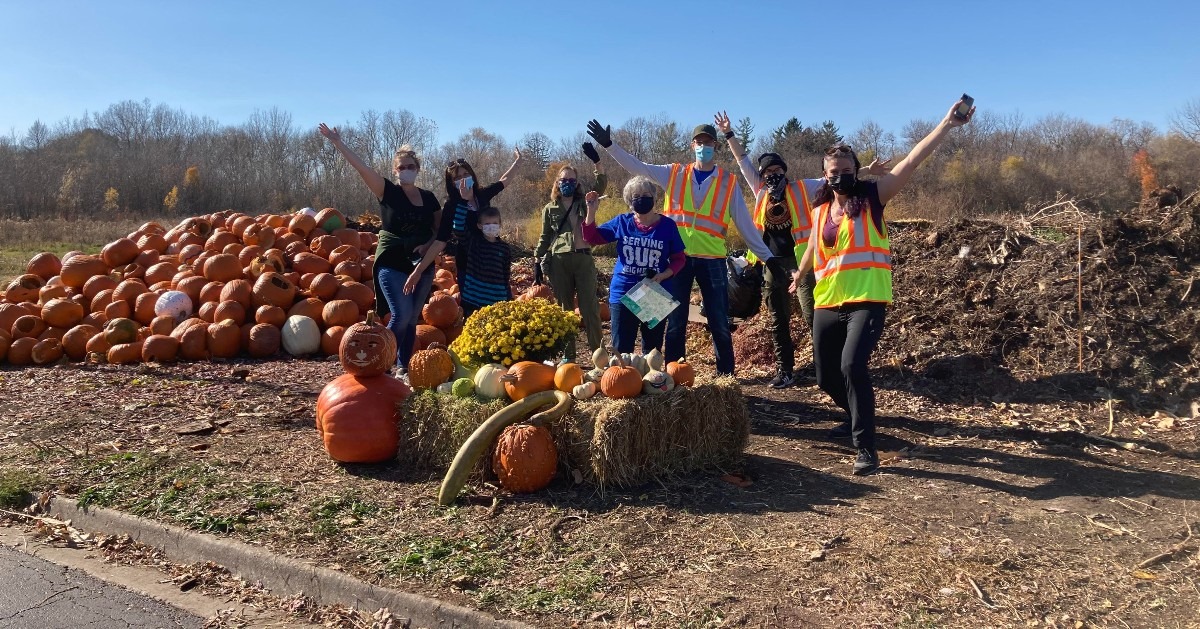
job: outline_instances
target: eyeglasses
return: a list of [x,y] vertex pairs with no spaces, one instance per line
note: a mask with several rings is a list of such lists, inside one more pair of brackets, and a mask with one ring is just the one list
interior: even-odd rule
[[829,147],[825,151],[825,155],[829,156],[841,154],[853,154],[853,149],[848,145],[844,144],[840,144]]
[[577,179],[573,178],[559,178],[559,183],[574,185],[577,181]]
[[409,165],[400,165],[395,167],[395,170],[400,171],[404,171],[411,170],[415,171],[419,169],[419,166],[415,164],[411,164]]

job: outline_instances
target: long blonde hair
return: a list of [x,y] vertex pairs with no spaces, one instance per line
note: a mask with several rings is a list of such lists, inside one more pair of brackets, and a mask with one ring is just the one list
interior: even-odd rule
[[576,187],[575,192],[572,198],[579,198],[581,191],[578,180],[578,171],[572,166],[568,164],[560,167],[558,172],[558,176],[552,181],[550,197],[551,202],[557,202],[561,199],[562,195],[559,189],[558,179],[562,178],[562,173],[568,170],[572,172],[576,179]]

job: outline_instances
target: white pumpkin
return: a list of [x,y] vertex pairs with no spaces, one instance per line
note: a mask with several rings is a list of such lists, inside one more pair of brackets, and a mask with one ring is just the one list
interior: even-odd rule
[[663,371],[664,365],[664,358],[661,352],[656,348],[655,348],[645,356],[646,361],[651,371]]
[[304,207],[299,213],[307,215],[315,218],[318,212],[314,209],[310,207]]
[[572,388],[572,396],[579,400],[585,400],[593,397],[596,393],[598,388],[596,383],[589,381]]
[[284,349],[293,356],[302,356],[314,353],[320,349],[321,333],[320,329],[312,318],[299,315],[292,315],[286,320],[281,332],[281,343]]
[[622,366],[622,360],[620,356],[611,356],[608,360],[606,367]]
[[602,379],[605,369],[600,367],[598,367],[585,373],[584,378],[585,382],[598,382]]
[[193,305],[190,298],[186,293],[179,291],[172,290],[165,292],[156,300],[154,310],[155,316],[171,316],[177,323],[185,320],[191,316],[193,311]]
[[643,378],[643,384],[642,388],[644,394],[661,394],[666,393],[674,389],[675,385],[672,377],[663,371],[651,370]]
[[507,394],[501,378],[508,373],[508,368],[502,365],[493,363],[485,365],[478,370],[474,376],[475,392],[486,399],[498,399],[505,398]]

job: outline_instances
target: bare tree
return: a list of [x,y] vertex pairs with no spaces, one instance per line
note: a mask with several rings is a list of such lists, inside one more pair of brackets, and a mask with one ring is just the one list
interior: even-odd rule
[[1193,141],[1200,142],[1200,99],[1193,99],[1184,104],[1171,118],[1170,122],[1172,131],[1181,135]]

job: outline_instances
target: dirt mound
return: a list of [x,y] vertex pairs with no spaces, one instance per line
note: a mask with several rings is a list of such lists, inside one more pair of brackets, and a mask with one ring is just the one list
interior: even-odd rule
[[[894,261],[895,303],[874,361],[877,366],[902,366],[932,378],[990,387],[989,375],[1000,374],[1018,384],[1072,373],[1085,375],[1119,396],[1148,395],[1159,398],[1200,396],[1200,286],[1196,286],[1200,259],[1200,203],[1187,206],[1137,211],[1119,217],[1091,217],[1073,213],[1043,220],[966,220],[936,225],[922,222],[890,224]],[[769,368],[773,361],[764,315],[760,314],[735,331],[735,347],[740,363]],[[804,363],[809,345],[806,340],[797,343],[798,363]],[[794,317],[793,329],[806,337],[803,322]],[[1080,311],[1080,250],[1082,254],[1082,317]],[[1080,370],[1080,327],[1083,347]]]

